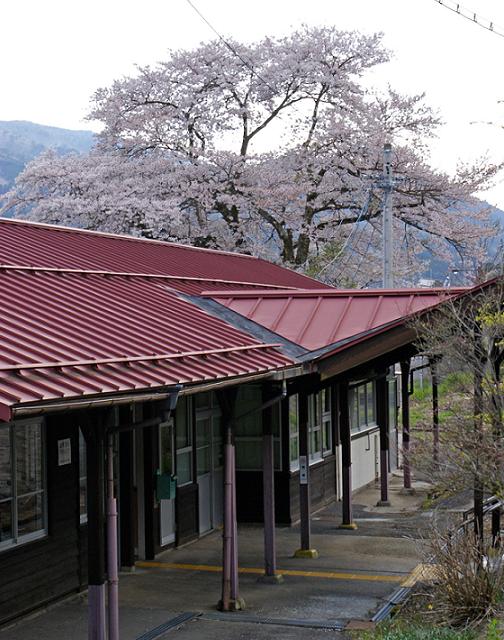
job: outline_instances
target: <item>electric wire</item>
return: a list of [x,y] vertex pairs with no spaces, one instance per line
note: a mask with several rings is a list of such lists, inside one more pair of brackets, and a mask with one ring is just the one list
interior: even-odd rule
[[224,38],[221,34],[200,11],[191,0],[186,0],[187,3],[207,25],[225,46],[230,50],[232,54],[240,60],[251,72],[254,75],[266,86],[273,92],[276,93],[276,89],[273,88],[253,67],[232,45],[231,43]]
[[460,3],[456,2],[453,0],[433,0],[437,3],[468,20],[489,31],[501,37],[504,37],[504,28],[496,25],[494,21],[484,18],[473,11],[461,6]]

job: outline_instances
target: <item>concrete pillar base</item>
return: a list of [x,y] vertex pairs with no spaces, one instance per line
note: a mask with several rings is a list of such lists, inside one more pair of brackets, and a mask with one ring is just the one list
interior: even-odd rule
[[[226,611],[233,612],[243,610],[247,607],[243,598],[240,597],[235,600],[230,600],[229,607]],[[220,600],[217,605],[217,609],[220,611],[225,611],[222,600]]]
[[280,584],[284,582],[284,577],[280,574],[269,575],[263,574],[265,575],[260,576],[257,581],[264,584]]
[[376,504],[377,507],[390,507],[391,505],[390,501],[386,500],[385,501],[381,500],[379,500]]
[[349,530],[357,530],[358,528],[357,524],[352,522],[352,523],[345,524],[343,523],[338,526],[338,529]]
[[317,559],[319,556],[318,551],[315,549],[299,549],[297,550],[296,550],[293,557],[298,558],[302,558]]

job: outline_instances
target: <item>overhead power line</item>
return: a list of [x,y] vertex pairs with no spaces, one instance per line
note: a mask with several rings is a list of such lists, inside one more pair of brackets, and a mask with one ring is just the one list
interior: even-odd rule
[[475,12],[462,6],[457,2],[453,0],[435,0],[436,3],[441,5],[466,19],[487,30],[494,33],[500,37],[504,37],[504,27],[497,26],[493,20],[482,17]]
[[238,58],[251,72],[254,75],[266,86],[275,93],[276,91],[253,67],[233,46],[229,41],[224,38],[221,34],[200,11],[191,0],[186,0],[187,3],[207,25],[234,56]]

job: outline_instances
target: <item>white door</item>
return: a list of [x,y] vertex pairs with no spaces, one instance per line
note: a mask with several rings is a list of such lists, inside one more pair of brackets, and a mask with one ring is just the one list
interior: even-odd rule
[[214,410],[199,413],[196,418],[197,477],[199,496],[199,533],[202,534],[221,525],[223,521],[223,445],[220,415]]
[[[159,450],[160,454],[159,467],[161,473],[173,474],[174,466],[174,427],[173,418],[168,421],[160,424],[159,437]],[[169,544],[175,541],[175,499],[162,499],[160,502],[160,533],[161,545]]]

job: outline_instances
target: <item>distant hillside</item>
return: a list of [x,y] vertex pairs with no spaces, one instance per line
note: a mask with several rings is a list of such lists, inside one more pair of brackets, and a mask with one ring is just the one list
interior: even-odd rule
[[93,143],[94,134],[90,131],[79,131],[41,125],[26,121],[0,121],[0,195],[8,190],[17,176],[28,162],[45,150],[52,149],[61,154],[73,152],[83,153],[88,151]]

